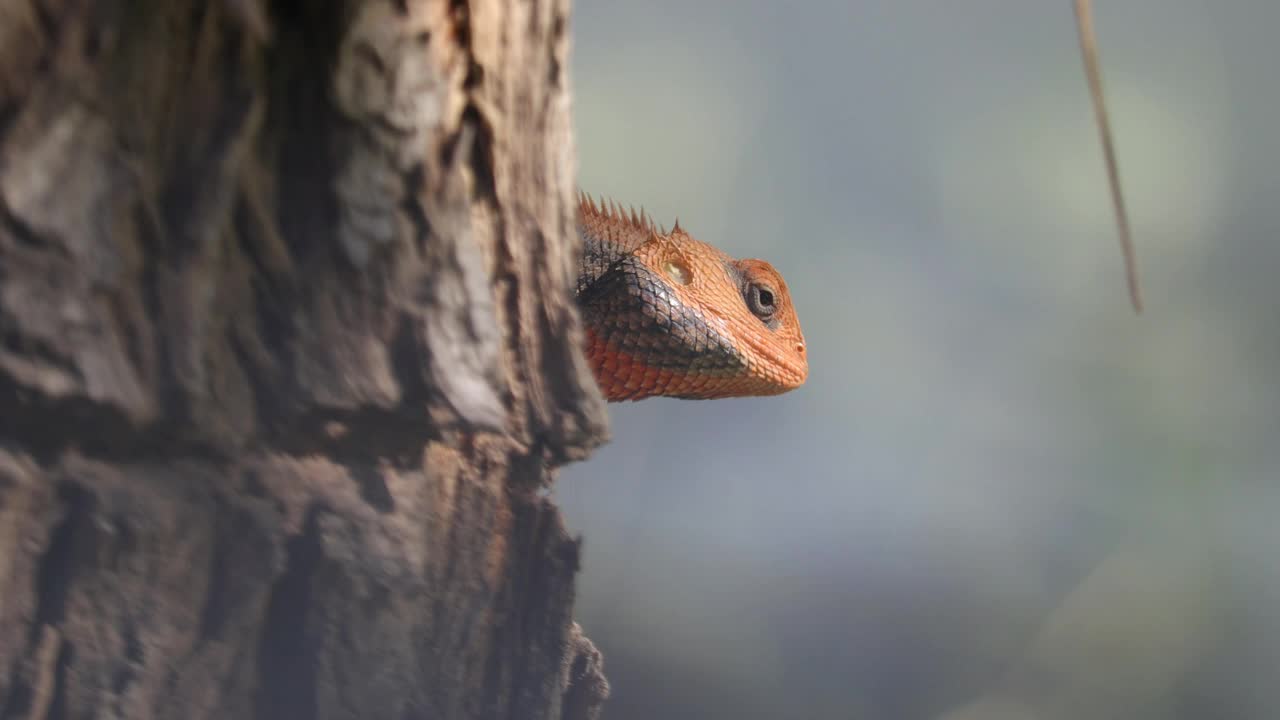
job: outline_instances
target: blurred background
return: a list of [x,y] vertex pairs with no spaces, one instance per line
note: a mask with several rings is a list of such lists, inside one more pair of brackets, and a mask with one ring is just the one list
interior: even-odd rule
[[975,720],[1062,718],[1272,718],[1280,704],[1280,233],[1280,3],[1158,0],[1095,3],[1102,63],[1148,302],[1146,315],[1131,314],[1070,2],[579,0],[575,4],[573,73],[581,187],[638,206],[737,256],[769,258],[788,279],[808,341],[811,371],[807,386],[782,397],[704,402],[657,400],[611,407],[614,440],[586,462],[566,469],[555,490],[573,531],[586,539],[576,616],[604,653],[613,692],[607,718],[937,718]]

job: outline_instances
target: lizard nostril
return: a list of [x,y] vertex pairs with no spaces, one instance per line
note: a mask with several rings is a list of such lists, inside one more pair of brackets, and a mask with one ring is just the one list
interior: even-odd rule
[[806,348],[804,343],[802,342],[796,344],[796,349],[798,353],[803,354]]

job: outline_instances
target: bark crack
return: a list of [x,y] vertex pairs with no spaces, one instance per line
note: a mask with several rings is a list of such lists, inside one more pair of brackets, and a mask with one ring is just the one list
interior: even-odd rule
[[287,543],[285,569],[274,585],[267,607],[257,657],[257,672],[258,676],[254,715],[257,720],[278,720],[282,718],[317,718],[317,642],[309,625],[311,619],[313,587],[315,576],[323,559],[323,548],[319,530],[319,519],[323,511],[319,506],[313,506],[308,512],[302,531]]

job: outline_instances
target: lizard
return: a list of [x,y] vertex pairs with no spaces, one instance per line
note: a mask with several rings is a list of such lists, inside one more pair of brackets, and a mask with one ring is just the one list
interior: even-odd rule
[[803,384],[808,374],[806,344],[788,288],[780,273],[768,262],[756,259],[735,259],[710,244],[695,239],[676,223],[670,231],[656,225],[646,214],[579,193],[577,225],[583,248],[575,297],[585,325],[587,359],[606,400],[614,402],[661,396],[689,399],[707,399],[782,394]]

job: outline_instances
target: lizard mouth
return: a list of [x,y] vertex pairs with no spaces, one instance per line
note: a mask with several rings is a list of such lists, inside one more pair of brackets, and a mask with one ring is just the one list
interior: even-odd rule
[[778,388],[778,392],[784,392],[802,386],[807,379],[808,367],[804,341],[799,339],[794,346],[775,337],[764,337],[757,333],[749,333],[747,337],[747,344],[755,361],[749,361],[753,374]]

